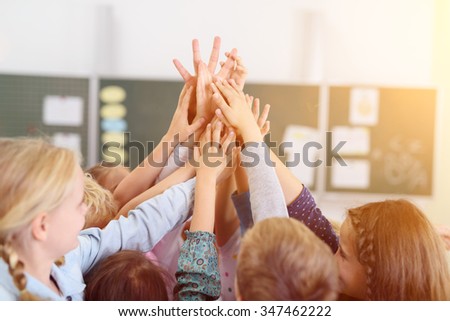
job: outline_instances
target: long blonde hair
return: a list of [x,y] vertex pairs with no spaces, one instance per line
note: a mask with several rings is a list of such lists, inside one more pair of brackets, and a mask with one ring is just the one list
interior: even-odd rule
[[51,211],[59,206],[74,188],[73,182],[75,177],[78,160],[73,152],[65,149],[56,147],[41,139],[17,138],[12,139],[0,138],[0,193],[1,197],[0,208],[0,256],[8,264],[10,273],[16,286],[19,290],[21,300],[37,299],[26,290],[26,280],[23,263],[19,259],[13,249],[12,242],[15,235],[29,225],[39,213]]
[[259,222],[244,235],[241,245],[236,272],[238,290],[244,300],[288,301],[297,300],[335,300],[338,292],[338,267],[330,248],[302,223],[292,218],[270,218]]
[[450,300],[450,274],[443,243],[432,225],[426,217],[415,205],[405,200],[386,200],[388,201],[370,203],[348,211],[348,216],[352,225],[356,243],[356,249],[359,262],[364,266],[367,279],[367,295],[370,300]]

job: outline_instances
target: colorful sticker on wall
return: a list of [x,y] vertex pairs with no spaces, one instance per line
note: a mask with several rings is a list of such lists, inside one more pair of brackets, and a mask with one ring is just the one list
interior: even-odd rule
[[101,141],[103,145],[102,152],[102,157],[104,161],[123,164],[128,163],[128,154],[125,149],[127,143],[125,140],[125,133],[128,129],[128,123],[124,118],[127,113],[127,108],[123,103],[127,96],[126,92],[122,87],[116,86],[108,86],[103,88],[102,88],[99,94],[101,102],[104,103],[100,109],[100,116],[101,122],[100,126],[102,132],[101,137]]
[[370,88],[352,88],[350,95],[350,105],[349,122],[353,125],[357,125],[374,126],[378,124],[379,108],[379,93],[378,89]]

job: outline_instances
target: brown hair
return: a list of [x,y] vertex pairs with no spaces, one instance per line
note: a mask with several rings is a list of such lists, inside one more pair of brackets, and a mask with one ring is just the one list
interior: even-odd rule
[[24,271],[24,265],[14,250],[14,246],[17,245],[18,234],[28,227],[36,216],[43,211],[50,211],[58,207],[75,187],[73,183],[78,165],[78,159],[72,151],[54,146],[43,139],[17,138],[12,139],[0,138],[0,171],[1,175],[0,184],[0,194],[2,198],[0,205],[0,257],[9,265],[9,272],[15,285],[19,291],[19,300],[31,300],[40,299],[26,291],[27,280]]
[[338,289],[338,268],[334,257],[329,247],[302,223],[292,218],[269,218],[254,225],[243,237],[236,272],[238,290],[244,300],[267,300],[271,301],[308,300],[336,300]]
[[123,250],[108,257],[99,263],[89,274],[86,279],[87,286],[85,292],[85,300],[96,301],[168,301],[167,285],[170,277],[168,273],[148,259],[143,252],[128,250]]
[[84,201],[88,208],[84,228],[94,227],[103,228],[116,216],[118,209],[111,192],[102,187],[86,172],[84,180]]
[[359,262],[364,266],[367,278],[367,297],[372,300],[450,300],[450,274],[443,243],[427,218],[415,205],[405,200],[386,200],[388,201],[370,203],[348,211],[348,216],[353,228]]

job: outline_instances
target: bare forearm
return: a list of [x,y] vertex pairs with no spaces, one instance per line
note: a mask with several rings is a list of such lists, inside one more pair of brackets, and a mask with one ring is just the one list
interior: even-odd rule
[[239,218],[238,218],[233,204],[231,199],[231,195],[236,189],[236,185],[232,176],[223,182],[218,185],[216,193],[215,216],[215,231],[217,243],[220,246],[224,246],[239,227]]
[[216,179],[215,175],[210,175],[206,172],[199,171],[197,174],[197,179],[196,183],[195,196],[194,211],[193,216],[190,227],[191,232],[199,231],[203,231],[213,233],[214,225],[215,198],[216,184]]
[[150,154],[145,158],[143,162],[130,173],[117,187],[114,192],[114,197],[119,207],[121,207],[135,197],[145,191],[153,185],[157,177],[163,168],[169,156],[172,152],[174,147],[173,140],[170,136],[166,135]]
[[143,202],[151,198],[164,192],[164,191],[172,186],[188,180],[193,177],[195,173],[194,169],[188,166],[179,169],[169,176],[160,182],[149,189],[143,192],[126,203],[120,210],[116,217],[116,219],[123,215],[127,216],[128,212]]

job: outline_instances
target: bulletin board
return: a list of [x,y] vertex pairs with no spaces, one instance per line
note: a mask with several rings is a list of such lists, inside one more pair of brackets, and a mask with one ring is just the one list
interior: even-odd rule
[[[317,149],[309,149],[307,154],[303,152],[303,147],[306,142],[320,142],[319,120],[320,94],[321,87],[317,85],[291,84],[255,84],[250,83],[245,85],[244,92],[261,100],[261,112],[265,104],[270,104],[271,106],[269,117],[271,128],[270,133],[265,137],[266,143],[276,144],[272,149],[286,165],[297,178],[311,190],[315,190],[317,186],[318,167],[308,166],[307,161],[313,162],[316,157],[318,157]],[[280,145],[287,141],[293,142],[293,148],[281,148]]]
[[326,192],[351,192],[418,195],[431,195],[433,182],[433,165],[436,106],[436,94],[436,89],[409,88],[341,87],[329,87],[328,131],[332,133],[333,147],[341,141],[347,141],[338,152],[348,166],[343,166],[334,160],[332,167],[327,167],[326,184]]
[[87,112],[89,100],[89,79],[72,77],[51,77],[24,75],[18,75],[0,74],[0,137],[32,136],[46,137],[58,145],[74,149],[82,154],[84,163],[87,158],[88,142],[88,117]]

